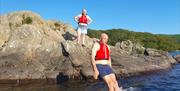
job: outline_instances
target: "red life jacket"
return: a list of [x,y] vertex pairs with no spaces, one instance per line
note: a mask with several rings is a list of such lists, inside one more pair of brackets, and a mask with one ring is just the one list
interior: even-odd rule
[[87,24],[88,19],[87,19],[86,15],[81,15],[81,17],[79,19],[79,23],[83,23]]
[[99,42],[100,48],[96,53],[95,60],[109,60],[110,56],[110,52],[108,46],[103,44],[104,43]]

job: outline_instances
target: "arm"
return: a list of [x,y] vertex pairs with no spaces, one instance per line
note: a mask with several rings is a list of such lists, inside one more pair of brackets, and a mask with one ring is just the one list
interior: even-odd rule
[[92,23],[93,20],[88,16],[87,17],[88,21],[88,25]]
[[79,15],[78,15],[74,17],[74,19],[78,24],[79,20]]
[[110,56],[108,62],[108,63],[110,67],[112,67],[111,58]]
[[[111,58],[109,54],[109,58],[108,63],[110,67],[112,67]],[[110,47],[108,45],[109,53],[110,55]]]
[[92,65],[94,73],[93,75],[95,79],[97,79],[99,74],[99,72],[96,66],[95,61],[96,52],[99,50],[99,44],[98,43],[94,43],[92,50],[92,55],[91,53],[92,58],[91,56],[92,64]]

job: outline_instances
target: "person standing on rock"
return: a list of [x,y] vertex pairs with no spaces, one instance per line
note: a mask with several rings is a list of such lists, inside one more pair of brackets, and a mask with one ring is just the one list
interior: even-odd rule
[[98,77],[103,79],[106,83],[109,89],[109,91],[122,91],[122,88],[119,88],[118,82],[117,82],[115,74],[112,69],[111,62],[110,53],[110,49],[108,45],[107,44],[108,39],[108,35],[104,33],[102,33],[100,39],[100,41],[99,42],[95,42],[92,49],[92,65],[94,73],[93,75],[94,79],[98,79]]
[[85,46],[85,36],[87,33],[87,27],[91,22],[92,24],[92,20],[87,14],[87,13],[86,9],[83,9],[82,12],[82,14],[80,14],[74,17],[75,21],[78,23],[77,34],[77,42],[79,45],[81,40],[82,42],[82,46]]

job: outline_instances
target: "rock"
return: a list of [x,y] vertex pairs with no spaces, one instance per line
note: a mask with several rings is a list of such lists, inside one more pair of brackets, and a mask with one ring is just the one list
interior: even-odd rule
[[149,56],[153,56],[156,57],[165,55],[169,54],[166,52],[161,50],[151,49],[153,48],[149,48],[145,49],[145,54]]
[[34,25],[40,27],[46,25],[44,21],[41,17],[41,16],[30,11],[23,11],[19,12],[16,12],[10,13],[4,16],[5,17],[7,17],[7,20],[6,20],[8,24],[11,28],[12,29],[14,29],[21,26],[21,25],[28,24]]
[[[16,12],[10,13],[6,15],[1,16],[0,21],[0,30],[1,28],[0,35],[0,68],[3,69],[9,69],[1,72],[6,72],[5,75],[9,75],[11,76],[6,76],[0,75],[0,79],[7,79],[5,78],[12,79],[26,79],[28,74],[29,78],[41,78],[45,76],[46,71],[49,72],[53,73],[53,71],[60,71],[64,68],[62,67],[61,67],[64,57],[62,53],[61,43],[59,42],[65,41],[64,37],[61,35],[66,33],[65,30],[67,28],[71,30],[69,30],[72,34],[72,26],[68,25],[58,22],[59,26],[53,26],[49,24],[49,22],[43,20],[39,15],[29,11],[24,11],[20,12]],[[59,28],[62,27],[61,29]]]
[[124,54],[130,55],[131,54],[135,55],[136,54],[144,54],[145,48],[141,45],[138,43],[133,43],[129,40],[125,41],[120,42],[122,43],[118,42],[115,44],[116,49],[117,48],[120,48],[121,49],[121,53]]
[[174,55],[175,60],[179,63],[180,63],[180,55],[179,54],[175,56]]
[[132,51],[134,51],[131,53],[136,54],[144,54],[145,50],[145,48],[141,45],[138,43],[136,43],[134,44],[133,45]]
[[[40,15],[37,14],[30,11],[21,11],[19,12],[14,12],[4,15],[0,16],[0,70],[0,80],[3,79],[55,79],[62,81],[66,80],[66,78],[71,79],[77,79],[88,78],[86,79],[92,78],[93,70],[91,64],[91,49],[94,42],[98,40],[98,39],[86,37],[85,47],[81,46],[76,43],[76,32],[70,24],[66,24],[59,21],[53,20],[43,20]],[[115,72],[118,76],[128,76],[140,74],[140,73],[149,71],[169,68],[172,64],[177,62],[171,57],[167,55],[167,52],[149,48],[146,49],[141,45],[137,43],[134,44],[129,40],[125,41],[116,43],[116,46],[110,46],[111,50],[112,65]],[[142,56],[134,56],[137,54]],[[148,55],[142,55],[146,53]],[[63,77],[63,79],[60,78]]]
[[120,47],[121,49],[127,51],[129,55],[130,54],[131,54],[133,46],[133,43],[129,40],[125,41],[122,41]]
[[10,36],[10,27],[8,27],[10,26],[0,25],[0,31],[1,29],[0,34],[0,51],[2,48],[3,47],[7,44],[6,43],[8,40]]
[[139,74],[148,72],[152,72],[156,70],[160,70],[167,69],[171,67],[171,64],[175,64],[177,63],[172,57],[167,55],[162,55],[161,53],[161,56],[138,56],[123,54],[120,52],[122,50],[115,48],[111,47],[111,51],[112,65],[117,76],[128,76],[139,75]]
[[79,45],[78,44],[71,41],[64,41],[66,42],[62,42],[62,46],[64,50],[63,54],[64,52],[64,54],[72,64],[74,68],[78,69],[82,69],[82,75],[86,77],[90,76],[88,75],[92,76],[91,60],[90,57],[91,59],[91,50],[87,47],[83,47]]
[[81,73],[84,78],[88,79],[92,79],[93,71],[93,69],[91,65],[92,64],[86,63],[86,65],[84,64],[81,70]]
[[127,54],[127,55],[131,54],[132,50],[132,42],[130,40],[126,40],[128,41],[117,42],[115,45],[116,48],[120,49],[122,54]]

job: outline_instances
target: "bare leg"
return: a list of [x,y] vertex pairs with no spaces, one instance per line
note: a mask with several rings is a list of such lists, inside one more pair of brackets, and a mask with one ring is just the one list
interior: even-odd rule
[[104,75],[103,79],[106,83],[109,89],[109,91],[115,91],[113,85],[113,83],[109,75],[105,76]]
[[81,37],[81,33],[79,32],[77,32],[77,43],[80,44]]
[[122,88],[119,88],[119,86],[115,76],[115,74],[110,74],[110,77],[113,82],[113,86],[115,90],[116,91],[122,91]]
[[82,44],[85,45],[85,34],[82,34]]

